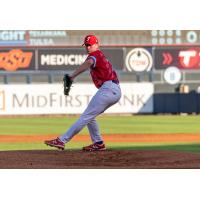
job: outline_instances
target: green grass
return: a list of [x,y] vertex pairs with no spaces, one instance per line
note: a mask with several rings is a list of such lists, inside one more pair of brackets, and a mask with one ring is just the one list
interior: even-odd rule
[[187,152],[200,153],[200,144],[198,143],[190,143],[188,144],[137,144],[133,145],[132,143],[131,145],[125,144],[127,145],[121,144],[116,144],[112,145],[111,149],[115,149],[120,150],[118,149],[125,150],[163,150],[180,151]]
[[[149,133],[147,134],[156,133],[200,133],[200,116],[114,116],[103,116],[98,118],[98,120],[102,133],[127,133],[125,134],[134,133],[138,134],[143,133]],[[69,117],[31,117],[9,118],[0,118],[0,135],[29,134],[39,135],[42,134],[59,134],[64,132],[79,118],[75,117],[67,116]],[[88,133],[86,128],[81,131],[81,133]]]
[[[155,116],[143,115],[141,116],[102,116],[97,118],[102,133],[107,134],[122,133],[126,134],[137,133],[135,134],[145,133],[149,134],[156,133],[166,134],[167,133],[200,133],[200,116],[191,115],[187,116]],[[78,118],[73,116],[68,116],[66,117],[28,117],[6,118],[0,118],[0,135],[38,135],[57,134],[59,135],[65,132]],[[106,146],[110,149],[134,149],[132,150],[141,149],[176,150],[183,151],[200,152],[200,144],[196,143],[192,144],[192,143],[132,143],[114,143],[108,142]],[[42,143],[43,141],[39,142],[31,143],[0,143],[0,150],[14,150],[47,149],[51,149]],[[67,148],[72,149],[82,149],[80,148],[88,143],[82,142],[73,142],[73,140],[67,144]],[[88,134],[88,130],[86,128],[81,131],[81,134]]]

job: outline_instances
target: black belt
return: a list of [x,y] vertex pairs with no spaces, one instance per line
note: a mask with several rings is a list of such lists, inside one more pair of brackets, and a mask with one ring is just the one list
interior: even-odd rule
[[113,83],[118,84],[119,84],[119,81],[117,80],[112,80]]

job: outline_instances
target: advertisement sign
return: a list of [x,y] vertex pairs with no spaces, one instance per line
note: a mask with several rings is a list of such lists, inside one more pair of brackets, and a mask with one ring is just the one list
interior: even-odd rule
[[12,71],[23,70],[35,70],[35,51],[30,49],[0,49],[0,70]]
[[165,69],[170,66],[175,66],[179,68],[180,69],[188,70],[193,69],[200,69],[200,47],[156,47],[155,50],[154,54],[155,66],[156,69]]
[[[0,85],[0,98],[1,102],[0,107],[0,115],[9,115],[48,114],[79,114],[83,112],[87,106],[92,97],[96,92],[97,90],[93,84],[74,84],[74,88],[70,91],[70,95],[66,97],[63,93],[63,86],[60,84],[32,84],[30,85]],[[119,102],[107,110],[106,113],[149,113],[153,112],[153,97],[154,89],[153,84],[149,83],[142,83],[138,84],[130,83],[122,83],[121,86],[122,92],[122,96]]]
[[67,36],[67,32],[62,30],[29,30],[28,32],[27,30],[27,35],[28,41],[27,41],[29,45],[33,46],[56,45],[61,45],[66,44]]
[[57,48],[53,48],[51,49],[38,49],[38,70],[73,70],[83,63],[87,57],[87,54],[86,54],[84,49],[80,49]]
[[125,60],[125,70],[130,72],[134,71],[136,72],[140,72],[147,71],[147,72],[151,70],[153,65],[152,50],[151,48],[132,48],[127,54]]
[[[54,48],[48,49],[50,48],[46,49],[38,49],[38,70],[73,70],[79,66],[84,62],[87,57],[87,54],[84,48]],[[121,48],[119,49],[102,49],[102,50],[105,55],[110,61],[112,64],[114,69],[122,69],[123,63],[123,49]]]
[[14,30],[1,30],[0,33],[0,46],[19,46],[17,45],[22,46],[27,45],[28,41],[27,42],[26,31]]
[[[61,48],[50,47],[52,48],[37,48],[33,49],[25,48],[4,48],[0,49],[0,70],[12,71],[25,70],[73,70],[80,66],[85,60],[88,56],[84,48],[65,48],[59,47]],[[110,61],[112,64],[114,69],[122,69],[123,65],[123,48],[105,48],[101,50]]]

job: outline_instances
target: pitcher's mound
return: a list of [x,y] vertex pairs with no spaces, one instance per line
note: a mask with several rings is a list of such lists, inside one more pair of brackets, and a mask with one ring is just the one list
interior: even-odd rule
[[67,150],[66,151],[48,150],[30,150],[28,151],[4,151],[0,152],[0,168],[3,169],[41,169],[99,169],[105,168],[110,169],[114,168],[121,169],[134,169],[138,168],[143,169],[143,168],[147,169],[170,168],[200,168],[200,153],[192,153],[171,151],[145,150],[109,150],[101,152],[84,152],[75,150],[71,151]]

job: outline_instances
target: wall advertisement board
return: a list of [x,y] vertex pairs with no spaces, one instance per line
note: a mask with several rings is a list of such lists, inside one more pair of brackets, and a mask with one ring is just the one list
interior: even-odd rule
[[[38,70],[73,70],[83,63],[87,57],[87,56],[86,52],[84,48],[50,48],[48,49],[38,49]],[[109,59],[112,64],[114,69],[118,69],[116,70],[122,69],[123,65],[123,49],[121,48],[102,48],[102,50],[107,58],[109,58]]]
[[[27,48],[4,48],[0,49],[0,70],[8,71],[12,71],[12,72],[16,71],[27,70],[38,70],[42,71],[49,70],[72,70],[76,69],[79,65],[83,63],[87,57],[87,54],[84,48],[65,48],[61,47],[57,48],[56,47],[46,48]],[[114,69],[118,70],[122,70],[124,61],[123,60],[124,53],[122,48],[102,48],[105,55],[110,61],[112,64]]]
[[[82,113],[88,104],[88,103],[97,90],[93,84],[75,84],[71,91],[70,96],[63,96],[63,86],[60,84],[39,84],[23,85],[0,85],[0,115],[23,115],[46,114],[78,114]],[[122,96],[119,103],[116,104],[107,110],[106,113],[153,113],[153,98],[154,88],[153,84],[149,83],[122,83],[121,86],[122,92]]]
[[183,70],[200,69],[200,47],[194,47],[190,46],[192,47],[156,47],[154,51],[154,55],[155,69],[165,69],[171,66],[175,66],[178,68]]

